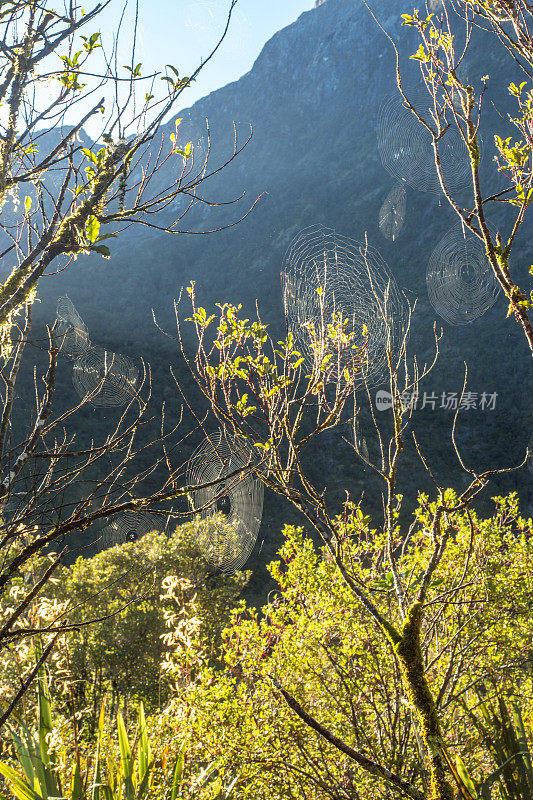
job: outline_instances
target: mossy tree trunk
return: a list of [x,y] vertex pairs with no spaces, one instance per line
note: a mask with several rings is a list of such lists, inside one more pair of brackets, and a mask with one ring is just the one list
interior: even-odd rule
[[423,603],[417,602],[412,605],[407,613],[400,637],[394,644],[394,648],[400,662],[404,682],[410,701],[416,710],[420,725],[420,730],[427,754],[430,772],[430,793],[427,800],[454,800],[453,788],[446,778],[446,767],[442,749],[443,741],[437,707],[426,676],[421,644],[421,629],[423,617]]

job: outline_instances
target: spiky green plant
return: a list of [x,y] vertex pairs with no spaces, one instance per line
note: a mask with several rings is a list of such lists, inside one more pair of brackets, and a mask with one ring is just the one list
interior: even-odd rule
[[[18,719],[18,729],[11,725],[10,732],[16,756],[21,768],[19,771],[0,761],[0,773],[9,784],[14,795],[19,800],[49,800],[63,796],[53,753],[50,749],[48,737],[53,728],[53,723],[49,691],[44,669],[40,669],[38,679],[38,708],[39,724],[37,738],[22,721]],[[82,786],[79,769],[79,764],[77,759],[73,768],[68,796],[70,800],[82,800]]]
[[[54,754],[49,745],[49,735],[54,728],[48,687],[44,673],[39,676],[38,694],[39,726],[37,735],[33,734],[22,721],[18,719],[18,730],[11,726],[10,732],[20,770],[0,762],[0,774],[6,781],[17,800],[148,800],[152,787],[155,758],[149,741],[143,703],[140,704],[138,729],[133,744],[129,739],[121,712],[117,716],[117,735],[120,757],[116,761],[110,753],[104,754],[105,700],[99,713],[94,763],[89,775],[82,776],[78,759],[74,763],[68,786],[62,787]],[[185,777],[185,763],[187,742],[184,742],[177,757],[168,770],[166,758],[164,764],[163,785],[158,787],[162,800],[195,800],[206,785],[210,783],[211,797],[221,800],[229,800],[237,781],[233,779],[227,784],[213,765],[207,765],[191,787]],[[0,794],[0,800],[6,800],[5,796]]]
[[[154,758],[148,735],[143,704],[140,705],[138,729],[133,746],[128,737],[122,714],[117,714],[117,733],[120,757],[116,762],[110,754],[103,755],[103,743],[105,720],[105,700],[102,704],[99,716],[94,763],[90,775],[81,776],[79,760],[75,759],[68,786],[62,787],[58,772],[56,760],[49,743],[49,735],[53,729],[53,720],[48,686],[44,670],[39,674],[38,689],[38,711],[39,723],[36,735],[19,719],[17,728],[11,725],[10,732],[20,770],[0,761],[0,774],[8,784],[13,795],[19,800],[133,800],[143,800],[148,797],[152,785]],[[185,796],[184,771],[186,745],[184,745],[167,775],[164,790],[169,800],[180,800]],[[194,797],[197,792],[188,792],[188,797]],[[200,786],[205,775],[201,774]]]
[[496,766],[493,772],[476,783],[470,775],[463,761],[457,756],[454,772],[462,797],[466,800],[492,800],[497,797],[501,800],[533,800],[533,761],[530,746],[533,731],[529,728],[529,736],[519,703],[516,698],[512,698],[506,703],[501,693],[496,689],[496,706],[491,705],[480,698],[478,715],[464,704],[463,706],[475,728],[479,733]]

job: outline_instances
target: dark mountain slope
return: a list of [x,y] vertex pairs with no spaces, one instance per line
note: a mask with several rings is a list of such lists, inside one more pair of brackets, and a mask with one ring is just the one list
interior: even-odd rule
[[[238,160],[209,183],[207,196],[224,201],[246,190],[248,201],[265,193],[253,215],[237,228],[208,237],[163,236],[138,228],[113,246],[111,262],[82,259],[63,279],[94,324],[114,335],[124,330],[119,311],[103,316],[101,302],[110,297],[109,287],[121,288],[115,301],[126,300],[128,315],[135,309],[145,317],[151,305],[161,309],[168,305],[168,292],[192,278],[214,298],[229,299],[233,286],[244,299],[271,298],[272,310],[281,308],[272,289],[278,278],[282,254],[294,231],[320,220],[359,240],[366,230],[372,242],[386,254],[400,282],[420,295],[426,294],[422,277],[413,265],[413,248],[420,249],[422,265],[442,230],[454,222],[453,214],[434,197],[409,190],[407,225],[399,241],[394,246],[382,239],[377,226],[377,212],[393,181],[378,161],[375,133],[376,110],[383,98],[393,90],[392,49],[362,4],[353,0],[331,0],[301,16],[297,22],[275,35],[265,46],[251,72],[178,114],[184,118],[179,135],[196,143],[205,133],[205,118],[209,120],[213,142],[212,163],[215,167],[230,151],[235,121],[243,139],[251,122],[254,129],[253,140]],[[206,230],[238,217],[238,208],[210,210],[199,206],[185,219],[186,228]],[[393,23],[404,6],[397,2],[375,5],[388,11],[387,26],[395,28],[404,53],[412,52],[413,34]],[[485,57],[480,43],[467,67],[475,75],[498,68],[498,84],[502,86],[501,73],[502,54],[491,54],[491,63],[475,64]],[[50,292],[57,292],[55,280]],[[238,207],[244,212],[246,200]]]

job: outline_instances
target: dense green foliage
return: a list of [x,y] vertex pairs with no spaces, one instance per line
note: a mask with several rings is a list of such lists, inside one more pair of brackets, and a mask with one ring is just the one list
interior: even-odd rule
[[[411,710],[400,685],[398,664],[390,646],[381,643],[373,626],[344,584],[331,560],[315,550],[299,529],[290,528],[280,559],[270,567],[279,587],[275,597],[259,615],[251,609],[227,632],[225,651],[230,674],[224,679],[207,676],[193,694],[197,720],[195,731],[225,764],[237,763],[253,782],[255,797],[311,796],[320,798],[351,784],[361,797],[389,797],[389,791],[367,777],[296,719],[276,693],[276,680],[283,684],[327,729],[358,750],[404,775],[423,775]],[[429,682],[437,698],[450,758],[461,756],[476,779],[491,769],[490,755],[476,727],[471,725],[467,709],[480,706],[475,689],[484,688],[490,697],[492,682],[519,701],[529,726],[532,720],[533,682],[531,619],[533,596],[533,527],[517,515],[516,498],[499,502],[497,514],[487,521],[459,514],[453,521],[453,539],[433,579],[427,607],[423,652]],[[383,574],[384,547],[379,535],[356,515],[345,555],[388,619],[397,619],[398,611],[392,592],[392,575]],[[417,514],[419,524],[401,560],[403,576],[409,576],[409,592],[414,594],[430,553],[426,514],[427,500],[423,498]]]
[[[221,632],[229,621],[231,609],[246,583],[246,576],[213,576],[196,543],[204,527],[218,522],[216,518],[211,521],[196,521],[179,527],[171,538],[154,532],[137,541],[109,548],[90,558],[79,557],[73,566],[62,568],[48,586],[46,596],[27,611],[28,620],[40,625],[59,611],[68,611],[71,631],[56,655],[56,669],[52,678],[52,690],[55,696],[67,696],[67,705],[82,713],[83,725],[93,733],[103,697],[108,694],[111,714],[122,701],[127,707],[143,701],[148,709],[163,705],[168,701],[171,684],[176,678],[167,675],[164,663],[170,648],[175,655],[179,647],[185,656],[181,668],[187,673],[192,667],[189,661],[193,656],[199,662],[217,663]],[[33,647],[30,639],[5,655],[2,662],[3,691],[8,695],[16,688],[20,675],[27,671],[33,660]],[[1,609],[3,617],[25,582],[36,582],[48,560],[39,558],[16,583]],[[181,630],[178,624],[187,607],[187,623]],[[65,694],[65,680],[72,689]],[[169,620],[174,626],[169,634]]]
[[[53,590],[59,600],[72,589],[77,600],[105,589],[92,600],[91,612],[109,615],[138,591],[147,596],[99,625],[66,634],[47,672],[53,690],[54,723],[51,735],[60,781],[67,786],[75,752],[84,772],[94,763],[96,742],[91,709],[79,701],[93,692],[94,672],[100,670],[110,688],[122,665],[120,706],[128,713],[134,742],[137,713],[132,711],[144,694],[152,706],[146,725],[157,767],[147,797],[166,798],[168,771],[186,747],[186,777],[207,799],[233,780],[233,798],[389,798],[397,795],[295,717],[276,686],[281,685],[330,732],[348,746],[414,782],[426,798],[424,760],[420,752],[411,705],[400,685],[398,660],[349,591],[327,551],[314,547],[301,528],[288,527],[278,560],[269,566],[276,588],[267,605],[257,611],[242,602],[230,613],[244,580],[208,577],[205,566],[194,551],[194,525],[185,525],[168,541],[155,533],[67,568]],[[428,681],[437,699],[447,753],[458,777],[471,787],[489,783],[493,800],[525,800],[526,796],[505,792],[527,769],[526,743],[533,744],[533,644],[530,631],[533,606],[533,522],[520,517],[516,496],[497,498],[494,516],[484,519],[469,511],[450,518],[451,538],[429,588],[422,646]],[[399,613],[385,559],[385,540],[360,509],[337,520],[344,531],[343,556],[382,612],[397,623]],[[421,495],[413,529],[399,562],[409,595],[414,595],[432,552],[429,524],[434,505]],[[113,710],[100,744],[100,758],[120,764],[113,726]],[[168,694],[158,708],[155,686],[161,666],[167,675]],[[521,741],[510,765],[487,782],[515,742]],[[37,723],[28,703],[24,721],[29,736]],[[210,778],[202,788],[194,779],[209,765]],[[153,586],[151,594],[143,574],[150,563]],[[501,721],[506,709],[515,709],[510,726]],[[168,646],[157,645],[156,639],[166,632]],[[182,591],[194,583],[197,589],[186,598]],[[158,608],[157,592],[165,596]],[[64,654],[70,652],[69,673]]]

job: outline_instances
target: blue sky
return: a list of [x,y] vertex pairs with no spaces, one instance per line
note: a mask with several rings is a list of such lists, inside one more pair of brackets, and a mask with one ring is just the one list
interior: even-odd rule
[[[138,32],[134,64],[141,63],[141,75],[148,76],[156,72],[164,73],[166,64],[174,65],[182,77],[190,75],[210,53],[224,31],[231,0],[139,0]],[[295,21],[300,14],[314,7],[314,0],[238,0],[233,12],[229,31],[220,48],[195,81],[177,100],[172,115],[189,106],[212,91],[238,79],[250,69],[265,43],[279,30]],[[131,64],[131,45],[133,37],[135,14],[135,0],[112,0],[99,15],[82,30],[83,35],[88,36],[100,31],[105,52],[110,56],[121,17],[117,70],[118,75],[127,78],[129,74],[123,65]],[[111,82],[102,88],[97,78],[91,79],[83,75],[89,89],[99,93],[86,96],[71,109],[67,111],[63,121],[73,125],[94,103],[97,96],[104,96],[106,107],[111,110],[113,94]],[[56,83],[48,82],[38,88],[38,105],[45,107],[56,98],[58,90]],[[98,115],[87,122],[84,127],[89,135],[99,139],[107,116],[102,117]],[[94,72],[105,71],[101,51],[96,51],[90,66]],[[57,68],[57,57],[61,52],[52,55],[43,68],[45,72]],[[150,83],[142,81],[137,87],[140,100],[150,89]],[[156,82],[154,93],[160,97],[162,86]],[[94,7],[96,0],[92,0],[91,4],[87,3],[86,10]],[[125,83],[120,85],[126,94],[129,87]],[[73,46],[82,49],[78,38]]]
[[[230,4],[229,0],[140,0],[140,20],[137,62],[143,62],[142,74],[162,68],[168,62],[177,67],[182,75],[189,75],[202,58],[206,58],[223,29]],[[314,4],[313,0],[238,0],[228,35],[212,62],[207,65],[195,84],[182,97],[181,107],[188,106],[211,91],[237,79],[249,70],[264,44],[274,33],[297,19],[302,12],[310,9]],[[115,0],[100,18],[99,26],[105,39],[116,26],[122,6],[120,0]],[[131,29],[132,15],[129,11],[126,35]],[[126,52],[127,36],[124,36],[123,45]]]

